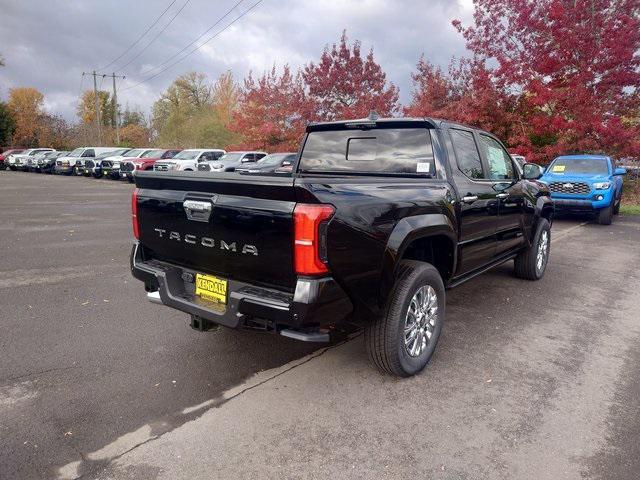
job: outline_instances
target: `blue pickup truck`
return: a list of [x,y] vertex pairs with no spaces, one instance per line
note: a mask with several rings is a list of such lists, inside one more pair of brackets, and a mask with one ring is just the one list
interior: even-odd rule
[[616,168],[614,160],[607,156],[597,155],[569,155],[555,158],[546,170],[540,181],[548,185],[556,211],[560,212],[564,211],[574,213],[595,213],[599,224],[607,225],[611,224],[614,216],[618,214],[622,196],[623,175],[627,174],[625,168]]

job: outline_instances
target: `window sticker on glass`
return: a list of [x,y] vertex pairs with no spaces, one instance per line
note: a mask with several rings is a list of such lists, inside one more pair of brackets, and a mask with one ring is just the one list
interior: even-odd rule
[[416,165],[416,172],[419,173],[429,173],[431,169],[430,162],[418,162]]
[[554,171],[552,172],[564,172],[566,167],[565,165],[555,165],[552,170]]

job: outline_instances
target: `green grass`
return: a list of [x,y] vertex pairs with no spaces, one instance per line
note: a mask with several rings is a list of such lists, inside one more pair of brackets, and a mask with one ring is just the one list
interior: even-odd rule
[[640,205],[636,204],[631,205],[627,204],[622,204],[620,208],[620,213],[623,215],[640,215]]
[[619,212],[624,215],[640,215],[640,179],[624,179],[623,190],[622,204]]

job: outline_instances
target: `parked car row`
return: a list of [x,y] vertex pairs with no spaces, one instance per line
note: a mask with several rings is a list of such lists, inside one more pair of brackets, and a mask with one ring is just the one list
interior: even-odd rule
[[[51,148],[9,149],[0,154],[0,169],[84,176],[98,178],[121,179],[133,182],[137,171],[171,172],[190,171],[197,172],[236,172],[242,174],[291,174],[297,157],[295,152],[269,153],[262,151],[227,151],[215,148],[185,149],[94,147],[82,147],[71,151],[57,151]],[[627,171],[623,168],[617,168],[614,159],[601,155],[572,155],[556,157],[546,169],[539,167],[541,174],[540,182],[549,186],[555,210],[573,213],[593,213],[600,224],[610,225],[619,212],[622,198],[622,177]],[[520,176],[525,176],[528,163],[523,156],[510,153],[513,165]]]
[[289,152],[271,154],[261,151],[237,151],[227,152],[223,149],[212,148],[192,149],[127,148],[107,147],[81,147],[71,151],[57,151],[51,148],[9,149],[0,156],[0,169],[69,175],[128,180],[132,182],[137,171],[151,170],[159,172],[182,171],[260,173],[291,173],[297,153]]

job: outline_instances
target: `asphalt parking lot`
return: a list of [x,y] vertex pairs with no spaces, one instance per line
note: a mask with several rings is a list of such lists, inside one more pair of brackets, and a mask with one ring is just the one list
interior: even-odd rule
[[570,218],[554,223],[550,264],[543,282],[530,283],[512,277],[510,262],[449,292],[447,321],[435,356],[423,374],[405,381],[379,375],[367,361],[361,336],[327,349],[278,337],[224,330],[202,334],[188,328],[186,315],[147,302],[142,286],[129,273],[131,185],[112,181],[30,174],[3,171],[0,180],[0,479],[74,478],[129,479],[222,478],[319,478],[558,479],[589,478],[638,479],[640,460],[640,219],[622,216],[609,228]]

